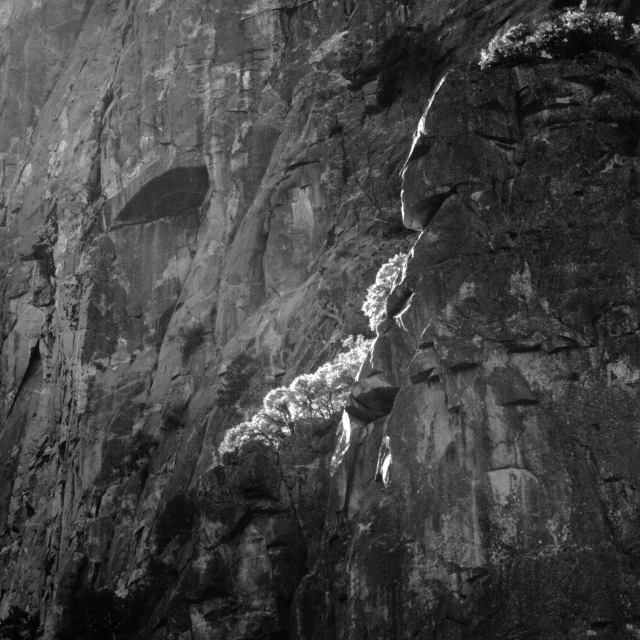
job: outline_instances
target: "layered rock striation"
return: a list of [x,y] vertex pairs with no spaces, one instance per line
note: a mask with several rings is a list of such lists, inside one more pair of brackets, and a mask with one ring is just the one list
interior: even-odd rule
[[[7,2],[1,7],[0,172],[0,616],[14,605],[37,614],[44,638],[105,634],[144,638],[632,638],[640,634],[637,493],[638,274],[637,171],[639,75],[632,62],[606,54],[508,69],[474,71],[479,48],[506,25],[540,18],[555,2],[496,1],[254,2],[140,0]],[[217,450],[226,430],[250,416],[268,390],[331,359],[346,336],[368,331],[360,305],[380,263],[411,247],[405,275],[387,301],[387,315],[339,423],[308,420],[277,452],[257,442],[226,457]],[[76,616],[86,606],[107,611],[98,621]],[[600,4],[634,15],[629,3]]]

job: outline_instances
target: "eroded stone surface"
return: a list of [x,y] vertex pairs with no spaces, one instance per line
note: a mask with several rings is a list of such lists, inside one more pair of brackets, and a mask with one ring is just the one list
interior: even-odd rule
[[[379,458],[379,481],[370,483],[338,564],[332,566],[329,551],[302,585],[297,597],[298,638],[382,638],[633,637],[635,611],[627,594],[639,584],[635,546],[640,531],[635,517],[637,470],[625,461],[636,456],[637,399],[633,370],[638,312],[636,289],[640,267],[635,221],[640,211],[629,190],[636,168],[638,72],[614,57],[593,55],[588,61],[564,61],[531,67],[473,73],[454,72],[443,81],[423,119],[404,173],[404,221],[423,230],[409,257],[404,283],[406,307],[395,312],[394,325],[378,338],[388,344],[391,334],[408,334],[404,341],[415,353],[385,426],[382,448],[368,459]],[[309,604],[315,589],[326,589],[343,574],[350,576],[342,595],[330,596],[326,607]],[[328,632],[311,629],[308,612],[317,620],[335,610],[335,627]],[[341,486],[342,476],[335,473],[331,486]]]
[[[436,84],[450,69],[467,66],[498,29],[543,15],[550,2],[466,0],[329,2],[24,1],[6,0],[0,8],[0,318],[2,411],[0,420],[0,614],[14,604],[39,612],[45,637],[52,638],[79,585],[128,594],[148,588],[142,614],[157,638],[262,637],[286,633],[291,603],[296,602],[291,635],[302,638],[509,637],[515,620],[541,637],[618,637],[634,633],[635,558],[637,521],[634,437],[636,367],[636,71],[623,61],[603,58],[484,74],[449,73],[419,126]],[[217,451],[224,430],[252,414],[266,391],[328,361],[346,335],[367,332],[362,299],[380,264],[414,244],[406,279],[390,298],[376,344],[362,371],[363,381],[384,380],[384,398],[355,394],[360,416],[341,426],[335,452],[331,426],[306,423],[279,456],[255,449],[225,462]],[[191,505],[196,512],[176,528],[158,544],[158,523],[169,504]],[[578,613],[567,614],[531,594],[567,592]],[[404,177],[405,221],[422,232],[418,241],[401,227],[399,173],[411,153]],[[593,2],[634,16],[638,10],[628,2]],[[597,574],[601,586],[585,590]]]

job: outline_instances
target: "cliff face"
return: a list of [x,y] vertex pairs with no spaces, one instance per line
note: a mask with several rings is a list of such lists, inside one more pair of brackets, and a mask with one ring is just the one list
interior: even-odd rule
[[[440,84],[418,130],[403,176],[404,224],[423,230],[410,255],[405,278],[389,298],[389,310],[396,318],[382,327],[365,372],[378,373],[401,388],[387,419],[366,425],[345,414],[334,480],[343,464],[351,471],[343,501],[334,503],[348,530],[333,543],[342,546],[343,567],[323,560],[305,580],[296,598],[300,636],[316,638],[629,638],[637,636],[639,512],[637,449],[639,356],[637,283],[640,275],[635,188],[639,126],[637,71],[628,63],[606,55],[592,59],[484,72],[453,72]],[[336,612],[333,628],[314,631],[330,609]],[[322,594],[332,594],[326,607],[314,605]]]
[[[5,0],[0,7],[1,61],[0,362],[0,615],[13,604],[38,613],[46,638],[81,623],[69,616],[104,588],[131,604],[147,638],[176,638],[633,638],[640,634],[638,605],[637,387],[639,363],[637,160],[640,84],[632,64],[607,54],[510,70],[468,71],[482,46],[504,25],[541,17],[552,2],[456,0],[299,2]],[[217,451],[225,431],[255,411],[265,391],[329,360],[345,336],[368,331],[359,308],[381,262],[412,247],[405,277],[389,298],[388,313],[339,427],[322,421],[303,424],[277,454],[257,443],[224,460]],[[634,15],[631,3],[600,4]]]

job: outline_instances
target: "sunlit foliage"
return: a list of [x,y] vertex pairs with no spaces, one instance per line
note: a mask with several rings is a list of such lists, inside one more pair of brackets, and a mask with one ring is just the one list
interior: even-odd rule
[[396,255],[386,263],[382,265],[377,274],[375,282],[368,288],[365,302],[362,309],[365,314],[369,319],[370,328],[374,330],[379,323],[384,317],[386,313],[386,301],[389,294],[393,288],[401,279],[408,258],[407,254],[401,253]]
[[599,12],[588,8],[586,0],[581,3],[579,8],[569,9],[535,25],[520,24],[512,27],[503,35],[495,37],[481,53],[480,67],[484,69],[490,66],[505,65],[512,65],[539,60],[573,56],[593,50],[603,50],[624,53],[640,42],[640,26],[635,24],[627,25],[623,17],[613,12]]
[[371,345],[372,341],[359,336],[342,341],[345,351],[338,354],[332,361],[320,367],[315,373],[298,376],[290,385],[273,389],[264,398],[262,408],[248,421],[243,422],[228,431],[220,448],[222,453],[233,450],[252,440],[259,440],[277,448],[280,442],[294,431],[296,421],[306,418],[316,418],[329,419],[342,408],[360,367],[364,361]]

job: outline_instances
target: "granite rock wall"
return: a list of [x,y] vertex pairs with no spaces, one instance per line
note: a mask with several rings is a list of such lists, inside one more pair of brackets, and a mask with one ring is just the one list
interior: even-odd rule
[[[106,589],[124,600],[145,596],[138,618],[146,638],[388,638],[635,637],[637,513],[635,472],[637,281],[636,231],[637,72],[632,63],[609,56],[482,73],[472,70],[481,47],[509,24],[540,18],[553,3],[515,0],[316,1],[4,0],[0,13],[0,617],[14,604],[39,615],[43,637],[59,635],[83,595]],[[225,459],[217,451],[225,430],[253,413],[265,392],[331,359],[346,336],[369,331],[359,308],[378,267],[392,255],[412,248],[405,278],[388,299],[388,314],[340,424],[305,423],[278,454],[257,445]],[[600,2],[601,7],[637,15],[633,2]],[[579,591],[598,575],[598,589]]]
[[411,251],[403,280],[387,300],[392,322],[382,323],[371,355],[353,395],[357,401],[362,382],[377,379],[400,388],[383,423],[354,418],[347,403],[331,471],[335,530],[320,561],[296,594],[296,638],[492,638],[634,638],[639,633],[637,603],[640,581],[638,499],[638,280],[640,276],[635,185],[640,124],[638,71],[629,62],[595,52],[586,59],[480,72],[454,71],[441,81],[419,125],[403,175],[403,221],[422,233]]

